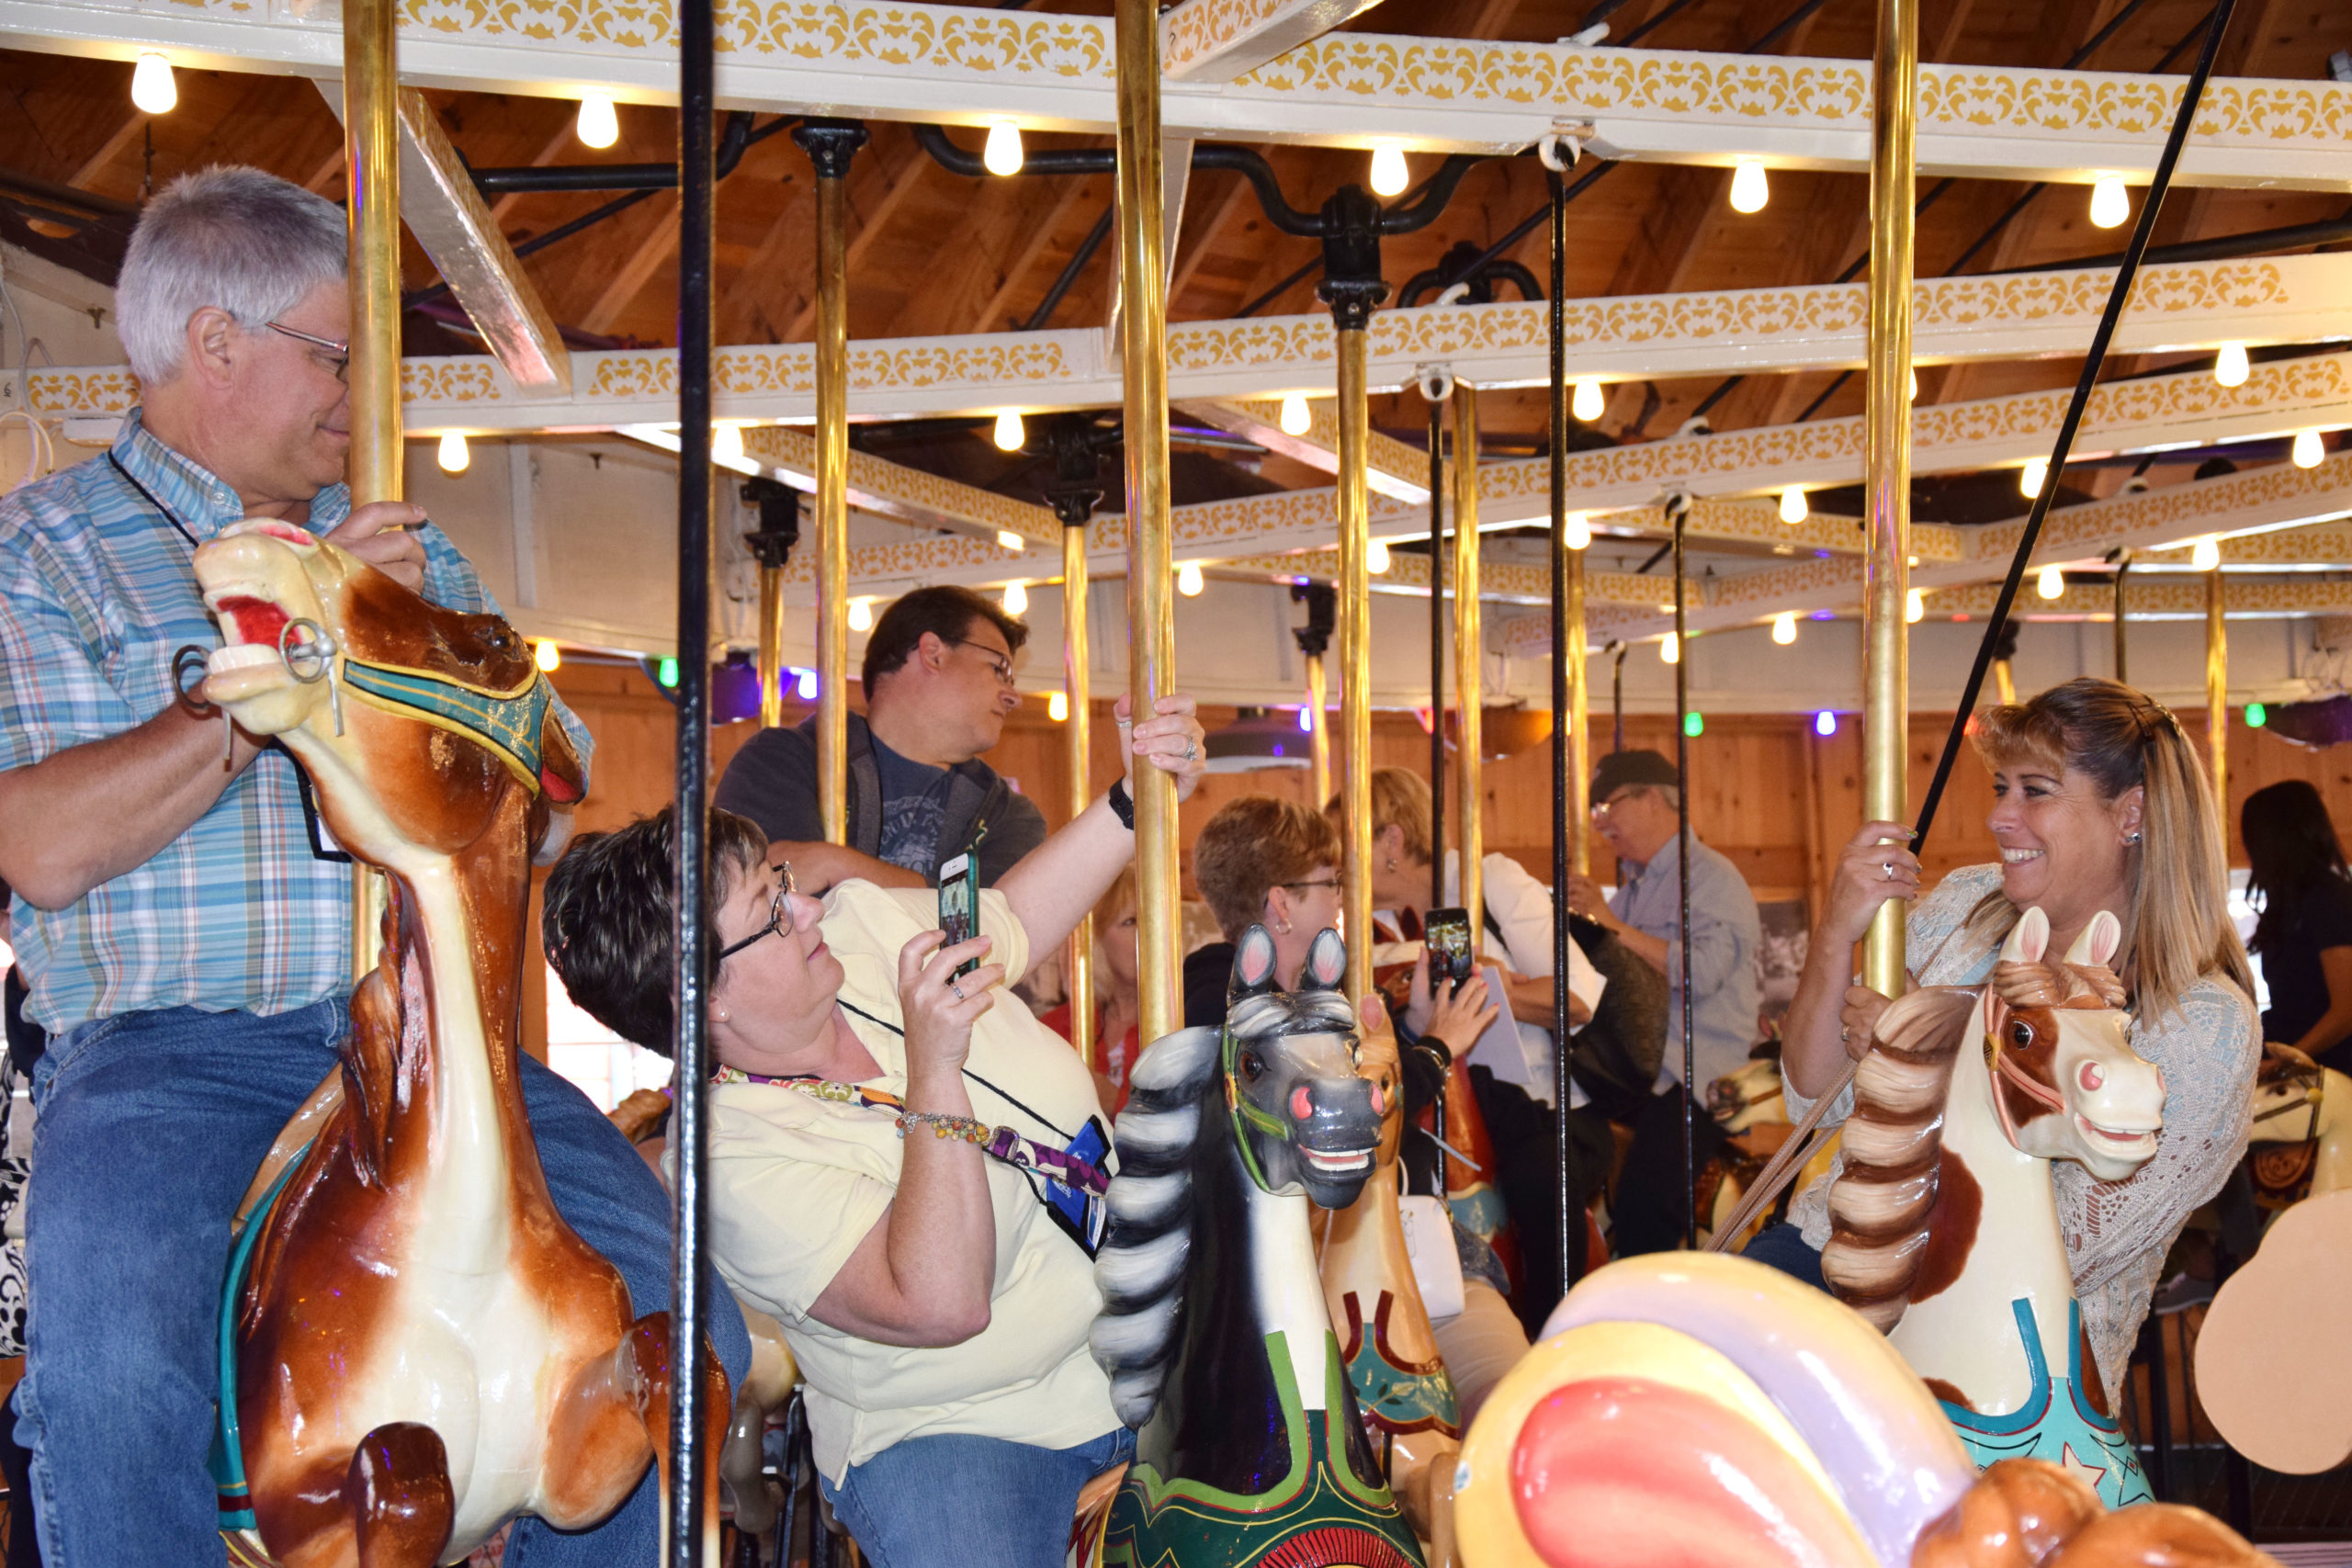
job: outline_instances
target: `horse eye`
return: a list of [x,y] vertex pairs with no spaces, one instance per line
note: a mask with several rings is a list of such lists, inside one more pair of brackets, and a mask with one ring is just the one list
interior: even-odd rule
[[1245,1074],[1253,1082],[1262,1077],[1265,1071],[1264,1063],[1255,1051],[1244,1051],[1240,1060],[1240,1065]]
[[2020,1047],[2030,1046],[2033,1040],[2033,1032],[2030,1024],[2020,1021],[2012,1024],[2011,1033],[2014,1043]]

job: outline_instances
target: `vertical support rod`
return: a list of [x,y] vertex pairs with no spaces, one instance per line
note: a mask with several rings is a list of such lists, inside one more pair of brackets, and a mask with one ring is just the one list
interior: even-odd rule
[[1371,988],[1373,892],[1371,877],[1372,837],[1367,458],[1369,430],[1366,329],[1342,323],[1337,329],[1338,509],[1337,628],[1341,676],[1340,726],[1342,915],[1347,942],[1346,995],[1357,1001]]
[[[1114,0],[1114,25],[1117,64],[1116,205],[1122,309],[1119,318],[1129,566],[1127,577],[1130,688],[1135,716],[1149,717],[1159,698],[1174,691],[1166,347],[1166,288],[1159,30],[1153,0]],[[1156,768],[1139,768],[1134,778],[1138,908],[1140,1038],[1156,1041],[1182,1025],[1177,802],[1172,779]]]
[[1458,717],[1458,904],[1469,910],[1474,948],[1483,944],[1482,807],[1483,776],[1483,641],[1478,488],[1479,439],[1476,390],[1468,382],[1457,381],[1453,395],[1453,565],[1455,685]]
[[713,491],[711,452],[715,145],[715,32],[712,0],[681,0],[677,7],[681,66],[679,133],[680,201],[678,369],[680,434],[678,497],[675,879],[673,903],[675,1018],[673,1105],[671,1143],[675,1156],[672,1294],[673,1367],[669,1403],[670,1486],[666,1521],[668,1568],[697,1568],[716,1548],[717,1518],[705,1518],[706,1408],[699,1352],[707,1336],[707,1305],[701,1256],[707,1233],[707,1123],[706,803],[708,796],[709,669]]
[[[1867,538],[1865,610],[1864,815],[1871,820],[1902,821],[1907,819],[1907,577],[1911,438],[1910,405],[1918,0],[1879,0],[1874,65],[1874,112],[1871,186],[1871,239],[1867,339],[1865,527]],[[1885,996],[1900,996],[1905,987],[1904,904],[1891,899],[1880,907],[1864,943],[1863,983]]]
[[2227,591],[2219,567],[2206,574],[2206,671],[2207,735],[2212,789],[2221,818],[2224,850],[2228,848],[2233,816],[2228,803],[2228,662],[2224,614]]
[[847,502],[847,177],[854,152],[867,136],[857,122],[812,119],[793,130],[794,140],[808,153],[816,175],[816,333],[814,361],[816,393],[816,653],[820,682],[817,735],[817,773],[820,824],[827,842],[847,841],[847,769],[846,759],[848,601]]
[[1555,1148],[1559,1183],[1558,1280],[1564,1292],[1581,1274],[1586,1254],[1583,1215],[1573,1200],[1568,1111],[1570,1101],[1570,976],[1569,876],[1585,871],[1586,823],[1581,803],[1587,792],[1582,711],[1583,660],[1583,554],[1567,547],[1565,461],[1567,426],[1565,333],[1565,201],[1561,172],[1547,169],[1551,208],[1548,345],[1550,553],[1554,633],[1551,657],[1554,964],[1554,1094]]
[[1330,799],[1332,786],[1328,716],[1328,672],[1325,659],[1321,654],[1306,656],[1305,672],[1307,705],[1312,728],[1309,734],[1312,801],[1318,809]]
[[[403,442],[399,321],[401,306],[399,140],[395,0],[352,0],[344,10],[345,118],[348,205],[347,274],[351,305],[349,479],[352,505],[403,499]],[[354,862],[349,951],[355,983],[375,967],[386,900],[384,875],[373,866]]]
[[2112,631],[2114,678],[2119,683],[2129,684],[2127,620],[2128,616],[2127,581],[2132,563],[2131,549],[2126,548],[2118,552],[2116,572],[2113,588],[2114,597]]
[[1624,660],[1629,649],[1627,644],[1621,639],[1613,643],[1612,683],[1612,753],[1624,750],[1624,721],[1623,700],[1623,672]]
[[1685,1213],[1685,1249],[1696,1250],[1696,1173],[1693,1118],[1700,1097],[1692,1081],[1695,1066],[1690,943],[1690,818],[1692,799],[1689,741],[1688,671],[1691,657],[1686,625],[1686,575],[1684,544],[1690,497],[1679,494],[1670,498],[1675,629],[1676,769],[1679,782],[1678,813],[1678,972],[1671,980],[1679,995],[1681,1098],[1679,1113],[1682,1157],[1681,1193]]
[[[1065,739],[1069,778],[1069,808],[1072,821],[1091,806],[1091,679],[1087,615],[1090,591],[1086,520],[1072,523],[1064,517],[1062,579],[1063,657],[1068,713]],[[1066,987],[1070,1021],[1070,1039],[1081,1061],[1091,1066],[1094,1061],[1095,1003],[1092,971],[1093,917],[1091,911],[1080,919],[1069,939],[1066,967]]]
[[757,667],[761,686],[760,723],[763,728],[779,728],[783,721],[783,698],[781,686],[784,607],[781,589],[783,568],[762,563],[759,568],[758,635]]
[[1429,408],[1430,572],[1430,785],[1431,798],[1430,878],[1430,908],[1443,907],[1446,903],[1443,872],[1445,832],[1445,649],[1447,626],[1444,557],[1444,479],[1442,404],[1431,401]]

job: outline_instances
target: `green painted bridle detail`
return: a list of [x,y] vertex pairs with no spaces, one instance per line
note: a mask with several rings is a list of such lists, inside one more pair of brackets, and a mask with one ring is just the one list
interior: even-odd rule
[[1261,1190],[1274,1191],[1256,1156],[1247,1131],[1250,1127],[1277,1139],[1288,1139],[1291,1130],[1286,1124],[1257,1105],[1240,1090],[1238,1078],[1238,1039],[1228,1027],[1222,1031],[1222,1066],[1234,1136],[1247,1170]]
[[379,708],[411,716],[464,735],[493,750],[535,793],[542,787],[542,728],[553,697],[543,673],[536,670],[523,685],[503,692],[457,681],[425,671],[366,661],[345,655],[341,676],[357,697]]

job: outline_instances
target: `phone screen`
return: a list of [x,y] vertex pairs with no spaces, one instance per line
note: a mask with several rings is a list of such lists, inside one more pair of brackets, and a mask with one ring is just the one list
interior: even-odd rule
[[[973,879],[970,855],[961,853],[942,864],[938,892],[939,924],[950,945],[968,940],[977,931],[977,892]],[[955,970],[956,977],[973,972],[978,965],[978,959],[968,959]]]
[[1473,973],[1470,924],[1466,908],[1430,908],[1424,917],[1425,938],[1430,957],[1430,971],[1433,987],[1442,975],[1453,987],[1467,980]]

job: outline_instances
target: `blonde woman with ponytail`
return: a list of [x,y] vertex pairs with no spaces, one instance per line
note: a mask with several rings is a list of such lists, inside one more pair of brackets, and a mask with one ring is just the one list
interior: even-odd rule
[[[2193,1210],[2216,1194],[2245,1149],[2260,1044],[2248,959],[2226,911],[2228,879],[2222,825],[2202,761],[2170,712],[2128,685],[2082,677],[1980,716],[1974,744],[1994,775],[1995,805],[1987,822],[2001,851],[2000,863],[1958,868],[1919,899],[1920,870],[1903,824],[1867,822],[1843,852],[1784,1030],[1784,1072],[1792,1113],[1800,1114],[1868,1049],[1872,1024],[1889,998],[1853,983],[1860,938],[1886,898],[1917,898],[1906,919],[1906,954],[1912,985],[1974,986],[1987,979],[2001,942],[2027,908],[2041,908],[2052,926],[2051,952],[2064,952],[2101,909],[2115,915],[2125,933],[2116,966],[2131,996],[2132,1049],[2163,1070],[2168,1089],[2157,1152],[2127,1181],[2105,1183],[2066,1161],[2053,1167],[2061,1219],[2084,1327],[2110,1400],[2116,1397],[2168,1248]],[[1788,1223],[1759,1235],[1748,1254],[1820,1284],[1818,1253],[1830,1235],[1826,1193],[1834,1170],[1792,1203]],[[1825,1120],[1840,1122],[1850,1109],[1850,1089]]]

